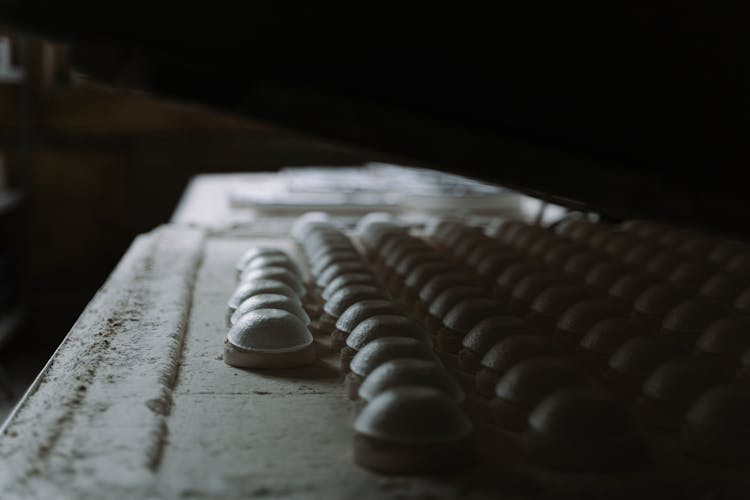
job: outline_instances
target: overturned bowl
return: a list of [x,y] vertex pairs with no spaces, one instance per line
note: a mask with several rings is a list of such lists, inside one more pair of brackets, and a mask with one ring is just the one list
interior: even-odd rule
[[312,363],[316,358],[312,336],[301,320],[289,312],[278,309],[257,309],[242,316],[229,331],[225,343],[224,362],[235,367],[258,368],[289,368]]
[[388,390],[382,393],[366,406],[355,421],[354,459],[357,464],[382,473],[397,474],[413,474],[436,473],[463,468],[470,464],[473,457],[472,426],[470,421],[459,407],[447,396],[438,390],[427,387],[410,387],[406,386]]
[[282,294],[258,294],[250,297],[241,303],[231,316],[230,321],[231,325],[236,324],[241,317],[252,311],[260,309],[280,309],[291,313],[303,322],[305,326],[309,325],[310,319],[298,300]]
[[406,358],[404,359],[394,359],[381,364],[365,377],[358,391],[358,397],[364,401],[370,401],[386,390],[396,387],[409,386],[431,387],[444,393],[457,403],[461,403],[464,399],[464,393],[460,386],[437,359],[422,359]]

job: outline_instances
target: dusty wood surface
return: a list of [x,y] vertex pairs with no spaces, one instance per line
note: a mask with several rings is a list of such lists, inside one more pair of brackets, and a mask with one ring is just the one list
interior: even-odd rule
[[420,498],[570,498],[705,497],[711,491],[742,495],[745,491],[733,475],[707,474],[668,456],[664,461],[678,464],[671,472],[661,465],[614,477],[556,474],[525,462],[509,439],[483,428],[479,405],[467,408],[477,425],[477,461],[456,475],[437,477],[386,477],[361,469],[351,461],[353,405],[346,398],[333,353],[322,338],[317,341],[320,358],[316,364],[302,369],[256,372],[228,367],[221,358],[227,299],[235,284],[234,262],[252,244],[273,244],[294,251],[287,238],[206,237],[201,231],[165,227],[138,238],[111,277],[85,311],[27,397],[7,423],[0,438],[0,498]]

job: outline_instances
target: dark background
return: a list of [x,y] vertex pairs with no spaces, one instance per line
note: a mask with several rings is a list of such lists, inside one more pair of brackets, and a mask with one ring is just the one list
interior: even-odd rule
[[406,160],[474,175],[550,198],[573,199],[618,217],[644,217],[746,237],[750,205],[746,196],[750,155],[747,147],[750,10],[745,2],[665,1],[587,4],[551,2],[513,3],[483,7],[444,5],[419,6],[366,4],[336,5],[288,5],[282,2],[256,4],[247,12],[235,2],[220,1],[159,10],[153,3],[28,0],[1,0],[0,17],[15,25],[72,43],[76,65],[108,82],[147,90],[161,96],[203,103],[229,112],[402,157]]

